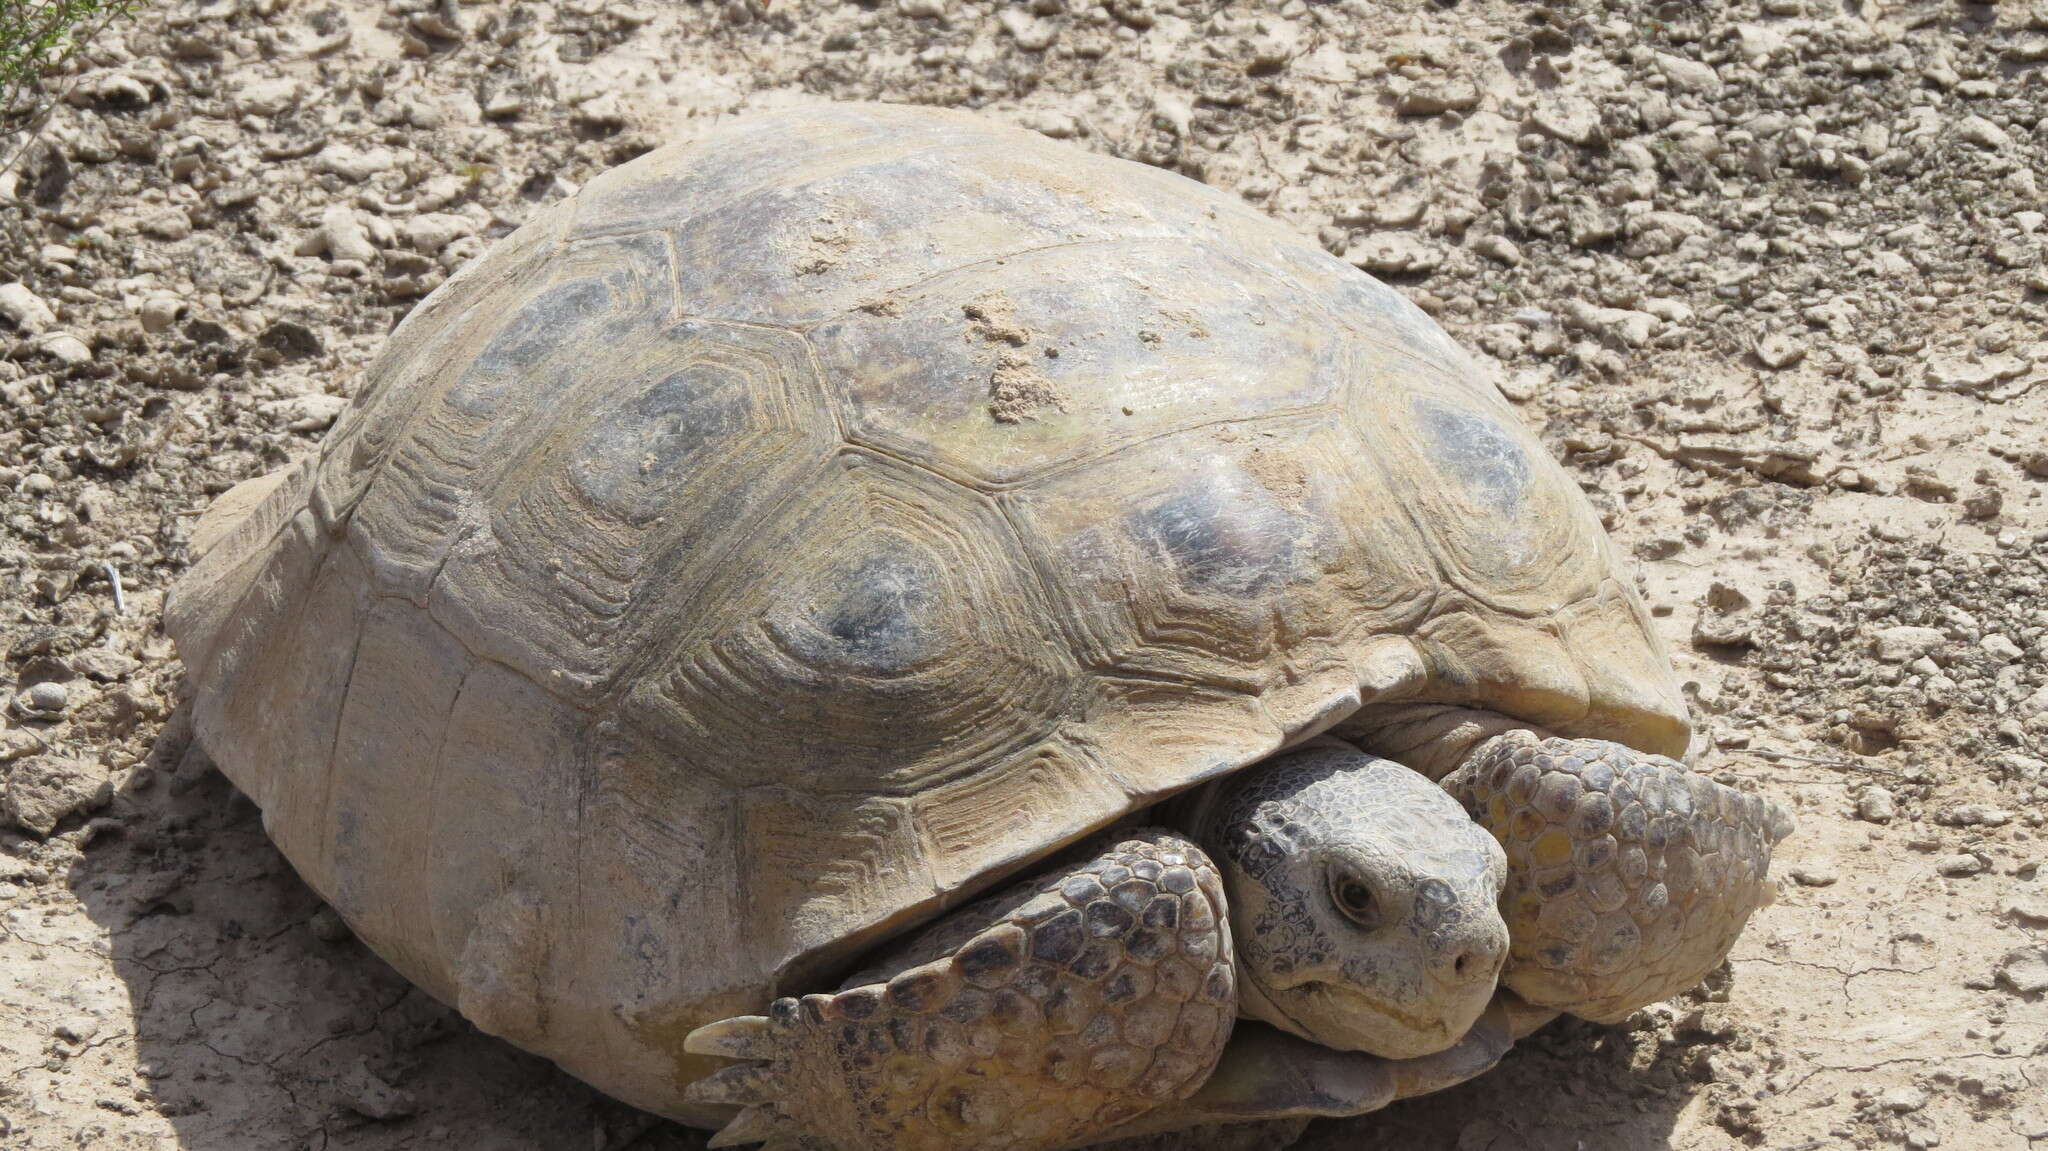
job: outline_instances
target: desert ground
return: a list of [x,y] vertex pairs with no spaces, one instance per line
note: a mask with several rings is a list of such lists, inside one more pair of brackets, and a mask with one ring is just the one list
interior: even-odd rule
[[0,179],[0,523],[0,1148],[695,1149],[705,1136],[630,1110],[462,1022],[358,945],[265,841],[259,817],[179,731],[180,664],[159,623],[165,589],[190,561],[189,532],[210,497],[313,448],[396,320],[491,241],[609,167],[746,110],[862,98],[960,107],[1228,188],[1409,295],[1459,339],[1587,491],[1637,571],[1701,725],[1699,768],[1788,805],[1801,827],[1779,852],[1776,904],[1758,914],[1723,974],[1620,1025],[1554,1024],[1465,1088],[1310,1130],[1305,1147],[1505,1151],[2048,1147],[2048,306],[2048,5],[1881,0],[1446,0],[1018,0],[727,1],[159,0],[106,31],[52,86],[57,112]]

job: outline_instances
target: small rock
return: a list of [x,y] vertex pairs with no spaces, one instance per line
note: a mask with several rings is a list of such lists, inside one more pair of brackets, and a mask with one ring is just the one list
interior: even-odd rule
[[1927,655],[1942,646],[1947,638],[1938,629],[1920,626],[1895,626],[1879,630],[1874,636],[1874,648],[1877,659],[1889,663],[1907,663]]
[[316,393],[270,401],[260,405],[259,410],[266,419],[293,431],[304,432],[319,431],[331,426],[350,402],[344,397]]
[[139,307],[138,314],[139,322],[145,331],[152,334],[160,334],[168,329],[187,312],[188,304],[182,297],[161,293],[146,298]]
[[1996,973],[1996,979],[2022,994],[2033,995],[2048,991],[2048,946],[2035,945],[2011,950],[2001,961]]
[[48,304],[22,283],[14,282],[0,286],[0,318],[5,318],[22,334],[31,336],[38,335],[56,323],[56,316]]
[[1946,877],[1957,878],[1974,876],[1987,870],[1987,863],[1979,856],[1969,853],[1960,853],[1941,858],[1936,864],[1937,873]]
[[1656,57],[1656,64],[1671,86],[1682,91],[1709,96],[1718,95],[1722,90],[1722,82],[1713,67],[1703,62],[1667,54],[1659,53]]
[[139,660],[107,648],[95,647],[84,649],[70,656],[66,661],[73,670],[101,682],[110,682],[125,678],[141,666]]
[[15,699],[15,710],[21,715],[39,718],[52,717],[62,714],[69,704],[69,691],[64,683],[52,681],[45,681],[29,685]]
[[1018,122],[1020,126],[1054,139],[1072,139],[1084,134],[1083,126],[1076,118],[1067,113],[1051,110],[1029,110],[1018,113]]
[[86,1042],[98,1034],[100,1029],[100,1022],[89,1016],[76,1016],[59,1022],[53,1030],[54,1036],[63,1041],[74,1044]]
[[236,87],[230,95],[230,100],[237,112],[242,115],[273,116],[297,105],[303,90],[297,80],[283,77],[249,79]]
[[1817,888],[1831,886],[1839,881],[1839,875],[1834,869],[1821,865],[1809,865],[1790,868],[1787,873],[1794,881],[1803,886]]
[[1420,83],[1396,99],[1396,109],[1400,114],[1417,116],[1438,115],[1449,111],[1466,112],[1478,107],[1481,96],[1476,84],[1464,79]]
[[346,1106],[369,1119],[383,1121],[398,1119],[414,1114],[418,1108],[418,1101],[411,1093],[395,1087],[372,1072],[365,1061],[353,1071],[343,1075],[338,1082],[339,1091]]
[[1884,787],[1874,785],[1865,788],[1857,800],[1856,808],[1857,816],[1864,821],[1883,824],[1891,821],[1897,814],[1896,800],[1892,793]]
[[1994,633],[1984,636],[1979,642],[1979,647],[2001,663],[2009,663],[2021,659],[2024,654],[2023,650],[2009,638],[2001,634]]
[[2025,926],[2048,926],[2048,895],[2028,894],[2014,897],[2006,902],[2002,909],[2003,917]]
[[342,918],[329,906],[323,905],[308,919],[308,928],[315,938],[327,943],[336,943],[344,941],[352,937],[352,932]]
[[2008,148],[2012,142],[2010,134],[1996,124],[1981,116],[1971,115],[1962,119],[1956,126],[1957,135],[1965,141],[1996,150]]
[[1774,370],[1784,369],[1798,363],[1806,354],[1805,346],[1780,333],[1770,333],[1759,339],[1754,346],[1754,353],[1765,366]]
[[345,204],[338,204],[329,207],[323,214],[319,234],[322,248],[332,260],[353,260],[367,264],[376,262],[378,251],[369,238],[369,234],[354,210]]
[[1898,1113],[1911,1113],[1925,1108],[1930,1101],[1930,1096],[1925,1090],[1911,1085],[1904,1085],[1886,1089],[1879,1097],[1879,1104],[1886,1109]]
[[1527,124],[1539,132],[1570,143],[1583,146],[1592,142],[1598,134],[1600,123],[1598,109],[1588,101],[1574,97],[1564,97],[1539,104],[1530,114]]
[[0,797],[0,815],[35,835],[48,835],[63,819],[75,813],[103,805],[111,799],[112,791],[109,775],[99,764],[39,754],[17,764],[8,779],[4,797]]
[[1968,826],[1999,827],[2010,823],[2013,818],[2012,812],[1980,803],[1954,805],[1941,812],[1936,822],[1949,826]]
[[1565,305],[1564,314],[1567,326],[1586,331],[1610,341],[1617,341],[1630,347],[1645,346],[1661,327],[1662,322],[1647,312],[1596,306],[1581,300],[1572,300]]
[[403,226],[404,237],[412,247],[429,255],[436,254],[454,240],[475,233],[475,225],[465,217],[441,213],[427,213],[409,218]]
[[90,347],[77,337],[67,332],[48,332],[35,341],[38,350],[68,366],[74,366],[91,362],[94,358]]
[[1510,267],[1520,266],[1524,258],[1519,247],[1506,237],[1498,235],[1485,235],[1474,240],[1471,245],[1472,249],[1480,255]]
[[362,181],[375,174],[389,170],[396,165],[397,159],[391,151],[382,147],[360,150],[344,145],[331,145],[320,154],[315,163],[316,170],[333,174],[351,182]]
[[1442,253],[1436,247],[1417,237],[1404,234],[1375,234],[1367,237],[1350,246],[1342,256],[1346,262],[1372,273],[1386,275],[1421,275],[1435,270],[1442,262]]

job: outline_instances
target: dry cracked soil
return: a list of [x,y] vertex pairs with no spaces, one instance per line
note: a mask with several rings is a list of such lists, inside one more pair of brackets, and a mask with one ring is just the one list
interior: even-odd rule
[[189,561],[188,533],[210,496],[313,447],[395,320],[482,247],[605,168],[742,111],[816,100],[877,99],[961,107],[1229,188],[1407,293],[1464,343],[1591,496],[1638,572],[1703,727],[1702,770],[1786,803],[1802,822],[1778,863],[1778,895],[1709,984],[1616,1026],[1554,1024],[1475,1084],[1309,1132],[1306,1147],[1576,1150],[2048,1147],[2048,436],[2048,5],[1880,0],[1269,0],[732,0],[722,3],[639,0],[160,0],[106,33],[50,87],[58,107],[0,181],[0,956],[0,1148],[695,1149],[704,1137],[626,1109],[467,1025],[365,952],[267,844],[256,813],[176,730],[180,667],[158,621],[165,587]]

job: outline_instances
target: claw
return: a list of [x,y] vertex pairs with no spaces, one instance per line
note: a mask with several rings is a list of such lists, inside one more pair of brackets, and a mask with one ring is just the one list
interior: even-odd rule
[[765,1016],[744,1016],[727,1019],[695,1029],[685,1037],[684,1048],[690,1054],[722,1056],[730,1058],[760,1060],[772,1058],[777,1054],[771,1022]]
[[748,1106],[772,1101],[771,1071],[760,1063],[749,1063],[727,1068],[692,1084],[686,1089],[686,1098],[692,1102]]
[[710,1150],[763,1141],[795,1134],[786,1117],[766,1106],[753,1106],[744,1111],[713,1136],[706,1145]]

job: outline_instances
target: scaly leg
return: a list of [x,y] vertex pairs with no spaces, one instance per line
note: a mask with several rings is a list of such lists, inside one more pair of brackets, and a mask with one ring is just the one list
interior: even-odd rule
[[699,1029],[686,1039],[686,1050],[748,1060],[693,1085],[692,1100],[747,1108],[710,1142],[714,1148],[765,1140],[770,1149],[828,1146],[843,1151],[951,1151],[968,1148],[1038,1151],[1084,1143],[1202,1087],[1227,1044],[1236,1012],[1236,987],[1221,880],[1202,850],[1169,831],[1132,832],[1090,861],[1032,882],[1030,896],[952,951],[873,984],[775,1002],[768,1016],[737,1017]]

